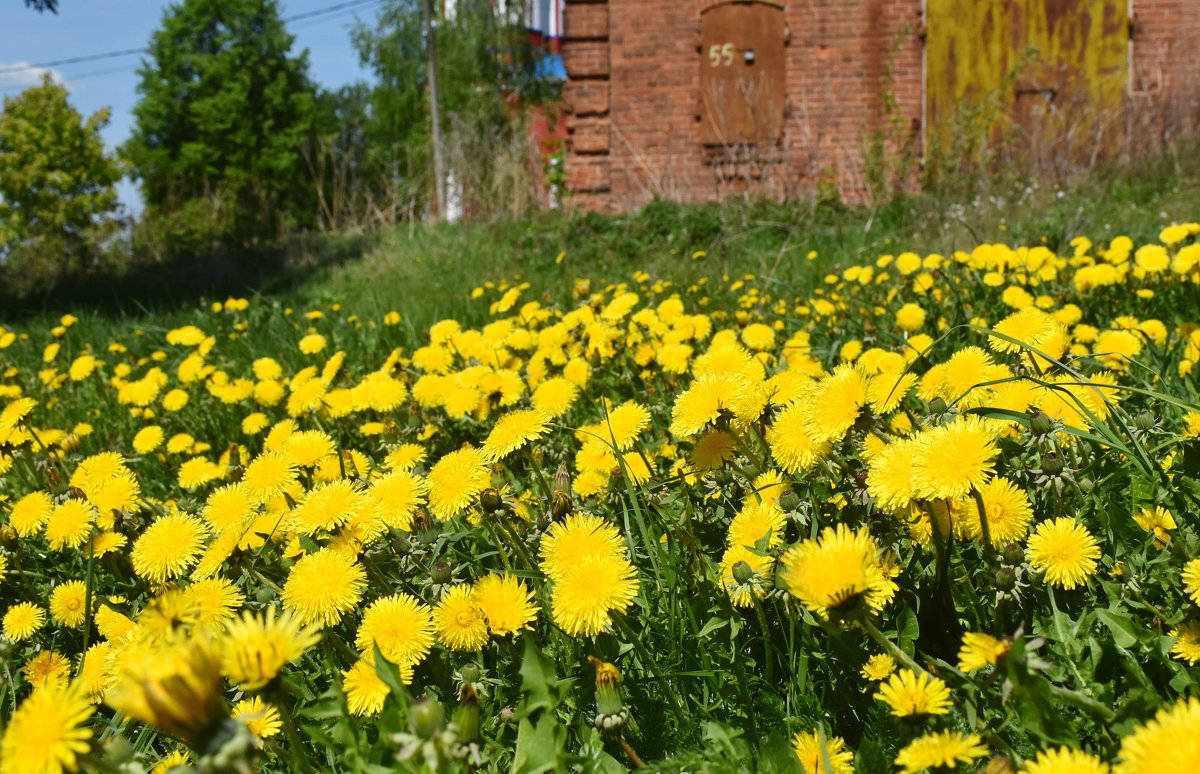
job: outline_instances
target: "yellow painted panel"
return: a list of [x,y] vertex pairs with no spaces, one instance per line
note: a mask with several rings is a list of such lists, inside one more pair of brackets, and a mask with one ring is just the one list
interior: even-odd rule
[[1082,137],[1080,129],[1112,118],[1120,108],[1128,75],[1128,0],[928,0],[926,36],[926,117],[931,142],[943,142],[962,129],[968,115],[987,121],[993,134],[1014,128],[1029,137],[1068,132]]

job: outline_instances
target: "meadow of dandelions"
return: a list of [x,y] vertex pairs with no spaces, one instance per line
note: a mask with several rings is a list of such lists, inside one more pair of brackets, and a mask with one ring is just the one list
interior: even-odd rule
[[579,277],[561,301],[523,282],[485,284],[464,300],[463,320],[445,318],[412,340],[399,309],[378,320],[359,319],[351,303],[293,311],[270,299],[218,301],[180,317],[116,322],[69,315],[0,331],[0,773],[220,771],[694,771],[1143,773],[1200,772],[1200,247],[1200,223],[1166,227],[1154,242],[1073,240],[1064,250],[986,244],[950,255],[903,253],[832,269],[812,294],[796,295],[781,278],[714,277],[686,288],[641,274],[619,284]]

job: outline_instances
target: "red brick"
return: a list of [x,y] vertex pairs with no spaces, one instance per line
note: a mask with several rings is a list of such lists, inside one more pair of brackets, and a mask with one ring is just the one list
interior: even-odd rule
[[566,5],[563,13],[564,37],[567,42],[579,40],[608,38],[609,30],[609,12],[607,4],[593,3]]
[[586,77],[607,76],[609,72],[609,43],[601,41],[579,41],[566,44],[563,51],[564,65],[570,77]]
[[569,80],[566,86],[564,94],[564,100],[568,111],[575,116],[584,116],[608,113],[609,107],[609,82],[605,80]]
[[567,160],[566,169],[567,186],[571,192],[597,192],[608,191],[611,187],[610,174],[611,165],[609,159],[604,156],[569,155]]
[[572,151],[582,153],[596,153],[610,151],[610,124],[608,118],[594,117],[577,120],[570,129],[569,144]]

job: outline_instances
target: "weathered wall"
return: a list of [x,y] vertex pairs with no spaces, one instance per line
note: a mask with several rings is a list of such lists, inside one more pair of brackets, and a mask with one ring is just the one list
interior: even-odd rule
[[[1120,115],[1118,135],[1168,140],[1197,127],[1200,69],[1193,51],[1200,36],[1200,0],[1135,0],[1131,25],[1125,0],[978,0],[971,14],[955,14],[961,0],[929,0],[926,13],[920,0],[783,0],[787,28],[785,113],[781,142],[744,147],[702,144],[701,13],[712,0],[568,0],[565,12],[566,105],[569,115],[567,177],[573,207],[610,210],[637,207],[656,196],[687,201],[716,200],[742,192],[792,198],[831,188],[848,201],[863,200],[869,189],[868,149],[875,137],[887,136],[890,159],[926,148],[926,115],[945,119],[957,98],[995,86],[1028,45],[1046,51],[1047,60],[1031,68],[1021,98],[1010,92],[1007,106],[1025,126],[1041,127],[1041,116],[1055,111],[1036,93],[1042,80],[1066,83],[1068,69],[1082,72],[1092,108]],[[948,46],[970,46],[986,14],[1004,13],[1016,9],[1002,21],[1027,25],[1029,30],[992,31],[984,51],[950,58]],[[1078,110],[1078,88],[1071,86],[1057,98]],[[928,56],[926,84],[922,82],[922,56]]]

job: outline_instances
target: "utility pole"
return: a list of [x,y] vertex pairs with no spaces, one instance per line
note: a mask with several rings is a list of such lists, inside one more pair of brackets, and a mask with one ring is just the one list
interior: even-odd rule
[[446,184],[440,103],[438,84],[438,72],[435,29],[433,21],[432,0],[423,0],[424,31],[426,44],[428,84],[432,127],[433,159],[435,182],[436,208],[433,220],[440,220],[446,216]]

